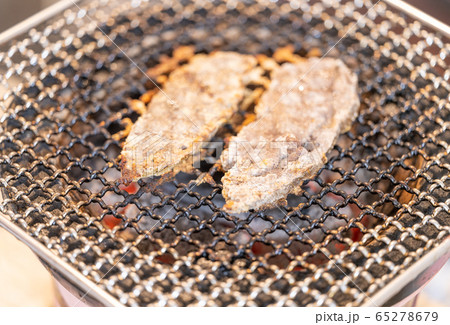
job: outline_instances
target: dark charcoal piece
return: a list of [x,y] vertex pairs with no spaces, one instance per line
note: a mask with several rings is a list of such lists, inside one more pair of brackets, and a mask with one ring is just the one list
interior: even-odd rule
[[260,293],[255,299],[256,304],[259,306],[264,307],[274,303],[275,301],[273,297],[264,293]]
[[224,294],[224,295],[219,296],[218,301],[218,305],[224,307],[228,306],[234,303],[237,300],[234,297],[228,294]]
[[153,293],[146,291],[142,291],[138,297],[141,301],[143,306],[152,304],[153,303],[157,302],[157,296]]
[[272,284],[271,288],[278,291],[283,294],[287,294],[289,292],[290,286],[287,280],[281,279],[282,280],[278,280]]
[[305,306],[313,302],[314,300],[311,296],[306,294],[302,292],[299,292],[295,297],[293,300],[299,306]]
[[33,85],[24,90],[24,93],[28,95],[31,98],[36,97],[40,92],[40,90],[37,86]]

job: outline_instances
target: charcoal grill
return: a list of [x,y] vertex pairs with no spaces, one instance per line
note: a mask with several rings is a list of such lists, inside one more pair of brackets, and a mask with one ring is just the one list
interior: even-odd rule
[[[373,3],[361,1],[160,1],[95,1],[79,1],[76,6],[59,5],[44,14],[46,20],[33,19],[32,26],[20,26],[1,36],[0,65],[1,118],[0,123],[0,181],[2,192],[0,224],[28,245],[66,288],[92,305],[165,306],[351,306],[392,304],[401,300],[397,293],[438,261],[441,265],[448,258],[449,238],[450,147],[449,64],[448,28],[415,11],[410,13],[425,19],[421,22],[397,8],[399,1]],[[194,174],[183,174],[149,191],[149,180],[140,180],[131,192],[118,183],[120,150],[125,139],[124,129],[139,117],[129,103],[156,86],[140,72],[154,66],[180,46],[192,45],[198,53],[221,49],[270,56],[278,49],[291,44],[299,56],[322,55],[337,43],[326,56],[339,57],[358,74],[362,108],[351,130],[341,135],[320,172],[303,182],[302,192],[271,210],[229,216],[222,209],[220,170],[204,162]],[[197,184],[198,176],[208,174],[211,181]]]

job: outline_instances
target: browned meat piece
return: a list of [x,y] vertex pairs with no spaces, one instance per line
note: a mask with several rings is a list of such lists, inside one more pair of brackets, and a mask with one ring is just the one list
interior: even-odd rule
[[133,126],[122,151],[122,177],[127,180],[136,180],[144,177],[164,175],[171,172],[188,171],[192,168],[193,159],[198,153],[201,147],[200,143],[209,140],[224,123],[237,111],[245,93],[245,85],[258,75],[260,69],[254,69],[258,63],[254,57],[231,52],[218,52],[209,55],[200,54],[193,57],[189,63],[175,70],[164,85],[163,91],[154,95],[146,111]]
[[[347,130],[355,117],[359,106],[359,100],[357,92],[357,77],[339,60],[326,58],[319,62],[318,59],[312,58],[304,62],[286,63],[272,72],[272,80],[268,90],[263,94],[256,108],[257,120],[242,129],[237,136],[232,138],[228,148],[221,157],[222,165],[227,172],[223,178],[223,195],[226,200],[225,209],[234,213],[271,207],[291,193],[295,193],[303,179],[315,173],[325,163],[325,154],[332,146],[339,134]],[[295,85],[291,92],[287,92]],[[298,79],[303,79],[297,84]]]

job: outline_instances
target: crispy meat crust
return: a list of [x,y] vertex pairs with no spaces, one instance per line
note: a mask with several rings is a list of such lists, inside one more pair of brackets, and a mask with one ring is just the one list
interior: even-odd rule
[[146,112],[141,116],[133,126],[126,140],[122,153],[122,176],[125,181],[137,180],[144,177],[159,176],[180,171],[188,171],[192,166],[191,160],[198,154],[202,142],[210,140],[220,127],[230,119],[233,114],[237,111],[245,93],[245,83],[255,78],[256,57],[231,52],[217,52],[210,55],[199,54],[194,56],[189,63],[173,71],[164,85],[163,91],[154,94]]
[[244,126],[237,136],[231,139],[228,148],[221,157],[223,168],[227,171],[222,180],[223,186],[222,193],[226,200],[225,209],[233,213],[245,212],[251,209],[257,210],[274,206],[277,202],[286,198],[288,194],[296,192],[303,179],[316,173],[326,160],[325,154],[332,146],[340,133],[348,130],[357,113],[359,102],[357,91],[357,77],[340,60],[326,58],[320,61],[315,58],[307,60],[301,60],[294,63],[286,63],[273,70],[271,83],[268,90],[263,94],[259,103],[256,107],[256,121]]

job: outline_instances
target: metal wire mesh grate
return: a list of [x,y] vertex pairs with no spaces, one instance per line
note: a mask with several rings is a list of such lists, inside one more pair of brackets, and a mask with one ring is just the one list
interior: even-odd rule
[[[165,1],[154,3],[139,1],[87,1],[80,4],[82,10],[70,9],[52,20],[1,46],[0,63],[1,118],[0,122],[1,182],[4,198],[0,208],[7,218],[125,305],[259,305],[359,305],[449,235],[449,144],[449,46],[446,38],[380,3],[363,16],[372,5],[367,1],[322,1],[244,1]],[[147,179],[125,189],[117,181],[120,174],[118,160],[127,127],[139,116],[130,103],[155,87],[127,57],[144,69],[150,68],[172,55],[173,50],[183,45],[192,45],[198,53],[219,49],[271,56],[280,46],[293,45],[296,53],[301,56],[322,55],[337,42],[328,56],[340,58],[359,75],[360,113],[351,130],[342,135],[327,156],[328,161],[314,178],[305,180],[300,196],[290,195],[285,203],[271,210],[230,216],[220,209],[225,203],[221,194],[220,171],[204,162],[196,174],[179,174],[174,181],[165,183],[150,191]],[[200,173],[209,173],[211,182],[195,185]]]

